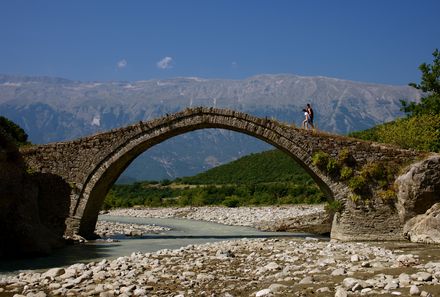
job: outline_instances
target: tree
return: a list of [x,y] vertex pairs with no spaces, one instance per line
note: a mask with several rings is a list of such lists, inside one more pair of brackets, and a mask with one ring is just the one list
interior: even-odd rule
[[420,103],[401,101],[402,106],[402,110],[410,116],[415,115],[425,114],[438,115],[440,114],[440,52],[437,48],[432,54],[434,59],[432,64],[428,64],[424,63],[418,66],[422,73],[421,84],[411,83],[409,85],[426,93],[427,93],[427,96],[422,98]]
[[10,120],[5,117],[1,116],[0,117],[0,129],[2,129],[15,141],[17,145],[23,145],[28,144],[28,136],[22,128]]

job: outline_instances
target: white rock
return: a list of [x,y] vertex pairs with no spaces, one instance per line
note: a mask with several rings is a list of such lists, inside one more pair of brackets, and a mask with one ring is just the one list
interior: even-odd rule
[[271,290],[268,288],[261,290],[257,292],[256,293],[255,295],[256,297],[267,296],[271,293]]
[[399,284],[398,283],[394,281],[391,281],[387,283],[384,288],[386,290],[393,290],[398,288],[399,286]]
[[313,282],[313,278],[310,276],[306,276],[308,277],[305,277],[302,279],[301,280],[299,283],[300,284],[312,284]]
[[343,268],[338,268],[334,270],[333,270],[331,274],[333,276],[339,276],[347,274],[346,270]]
[[282,284],[271,284],[269,287],[269,288],[271,291],[272,292],[277,292],[282,290],[286,288],[287,288],[287,286]]
[[415,285],[412,285],[410,288],[409,294],[412,295],[419,296],[421,292],[420,293],[420,289]]
[[418,272],[414,275],[416,275],[416,279],[419,281],[425,281],[423,282],[431,281],[433,278],[431,274],[426,272]]
[[54,278],[61,275],[65,273],[65,269],[63,268],[54,268],[50,269],[44,273],[42,275],[43,278]]
[[280,270],[281,268],[278,264],[274,262],[271,262],[264,266],[264,268],[266,268],[268,270],[272,271],[276,270]]
[[321,287],[323,288],[319,288],[315,291],[318,293],[331,292],[331,290],[327,287]]
[[51,283],[48,285],[48,289],[51,290],[55,290],[60,288],[61,286],[61,284],[59,283],[53,282],[55,283]]
[[352,255],[350,261],[353,262],[358,262],[360,260],[358,255],[356,254],[354,255]]
[[352,289],[358,282],[358,280],[353,278],[346,278],[344,279],[342,284],[344,288],[348,290],[352,290]]
[[343,288],[339,287],[338,289],[337,287],[334,297],[346,297],[348,296],[348,292]]
[[399,280],[399,286],[402,287],[407,286],[411,283],[411,279],[409,275],[405,273],[401,273],[398,278]]

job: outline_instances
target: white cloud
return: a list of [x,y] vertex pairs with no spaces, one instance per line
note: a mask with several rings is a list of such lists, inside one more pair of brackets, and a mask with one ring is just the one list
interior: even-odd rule
[[231,64],[232,69],[233,68],[237,68],[238,66],[237,62],[233,61]]
[[125,68],[127,65],[127,61],[124,59],[120,60],[117,64],[117,67],[120,69]]
[[157,67],[160,69],[167,69],[172,68],[172,65],[173,59],[174,58],[166,56],[168,57],[164,57],[164,58],[157,62]]

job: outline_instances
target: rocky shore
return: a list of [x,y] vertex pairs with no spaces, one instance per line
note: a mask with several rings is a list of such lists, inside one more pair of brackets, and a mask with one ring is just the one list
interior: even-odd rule
[[418,255],[405,253],[401,250],[393,250],[367,243],[341,243],[315,240],[310,238],[305,240],[289,239],[263,239],[227,241],[200,245],[191,245],[174,250],[161,250],[154,253],[133,253],[129,256],[85,264],[77,264],[64,268],[54,268],[42,273],[30,272],[0,279],[0,292],[12,294],[17,297],[46,296],[199,296],[339,296],[435,296],[439,293],[440,267],[440,259],[434,258],[429,261],[421,261]]
[[[128,256],[87,263],[80,263],[65,267],[53,268],[43,272],[28,271],[14,276],[0,277],[0,296],[30,297],[61,296],[157,296],[172,296],[176,297],[195,296],[218,296],[222,297],[245,296],[330,296],[334,297],[361,296],[440,296],[440,254],[437,246],[422,246],[411,243],[342,243],[306,237],[304,241],[297,238],[263,239],[245,239],[187,246],[174,250],[161,250],[151,253],[135,252]],[[165,218],[183,218],[246,226],[268,226],[272,222],[301,222],[301,218],[308,220],[324,213],[323,205],[313,206],[266,207],[241,208],[209,207],[138,209],[121,209],[110,211],[106,215]],[[116,223],[100,221],[97,226],[97,232],[103,236],[114,234],[123,234],[131,236],[152,232],[165,232],[164,228],[158,226]],[[272,230],[277,229],[276,224],[271,226]]]
[[106,238],[117,235],[134,236],[142,236],[143,234],[147,234],[152,233],[156,234],[164,232],[170,230],[170,228],[155,225],[151,225],[126,223],[113,222],[101,220],[96,223],[95,233],[102,238]]
[[245,226],[256,227],[263,230],[277,230],[276,226],[280,226],[279,230],[287,231],[295,231],[286,227],[286,220],[305,217],[313,215],[322,215],[324,212],[324,205],[303,205],[281,206],[253,207],[242,207],[232,208],[211,206],[207,207],[193,207],[171,208],[130,208],[110,210],[106,215],[139,217],[154,218],[180,218],[213,222],[228,225]]

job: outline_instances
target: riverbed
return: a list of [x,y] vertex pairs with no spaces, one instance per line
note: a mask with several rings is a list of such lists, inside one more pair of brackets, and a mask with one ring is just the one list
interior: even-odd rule
[[13,274],[25,270],[38,270],[47,269],[53,267],[61,267],[71,265],[75,263],[82,262],[100,261],[103,259],[113,259],[121,256],[125,256],[135,252],[154,252],[163,249],[177,249],[192,244],[201,244],[209,242],[246,238],[291,237],[303,238],[307,234],[282,232],[263,232],[250,227],[242,226],[233,226],[203,221],[173,218],[152,218],[106,215],[101,215],[98,220],[131,224],[163,226],[171,229],[160,233],[146,234],[136,237],[127,237],[120,235],[110,237],[119,241],[115,242],[99,241],[91,241],[84,244],[65,247],[48,256],[35,258],[32,259],[6,260],[0,262],[0,274]]
[[[141,217],[137,211],[137,217],[100,216],[101,220],[170,227],[171,229],[130,239],[123,236],[115,237],[123,240],[114,243],[92,242],[82,245],[69,247],[48,258],[23,261],[21,268],[17,261],[9,263],[13,269],[37,269],[0,278],[0,296],[11,296],[16,293],[25,296],[59,296],[221,296],[225,297],[248,296],[403,296],[440,296],[440,247],[435,245],[423,245],[406,242],[362,242],[354,243],[334,242],[324,237],[315,237],[304,234],[262,232],[246,226],[231,226],[215,223],[174,218],[161,218]],[[273,209],[255,211],[257,217],[269,217]],[[261,216],[260,211],[270,211],[268,216]],[[226,213],[228,209],[220,209],[220,215]],[[5,262],[0,264],[7,269]],[[209,216],[215,211],[210,209]],[[142,216],[149,212],[144,210]]]

